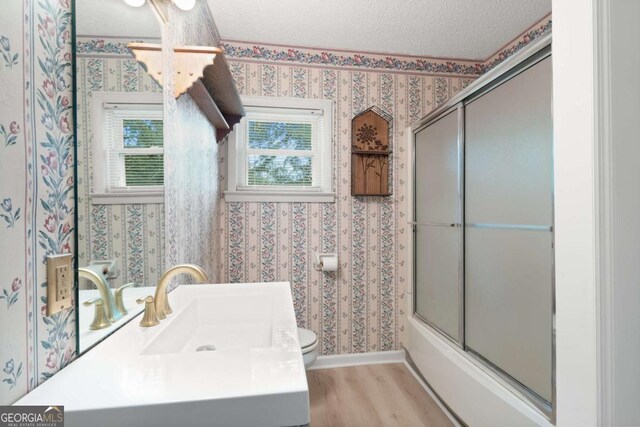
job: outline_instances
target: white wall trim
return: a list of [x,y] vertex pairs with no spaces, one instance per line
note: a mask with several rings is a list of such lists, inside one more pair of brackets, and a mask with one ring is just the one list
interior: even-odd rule
[[396,351],[370,352],[366,353],[329,355],[323,356],[318,356],[314,364],[308,369],[312,370],[367,365],[394,363],[404,363],[406,359],[406,355],[404,350],[398,350]]
[[326,99],[300,98],[288,97],[257,96],[242,96],[241,98],[244,106],[249,108],[254,107],[290,108],[297,109],[306,109],[331,110],[332,108],[333,101]]
[[595,117],[596,113],[596,62],[595,23],[597,19],[596,0],[565,0],[552,2],[552,11],[554,23],[553,66],[554,163],[555,186],[556,312],[556,422],[558,426],[597,426],[600,421],[599,361],[598,338],[599,306],[602,286],[599,259],[601,255],[599,173],[600,151]]
[[602,426],[640,426],[640,406],[637,399],[640,394],[640,336],[637,332],[640,309],[640,265],[638,261],[638,248],[640,244],[640,192],[638,194],[640,147],[637,143],[640,126],[638,119],[640,111],[640,87],[636,71],[640,65],[640,51],[636,42],[640,34],[636,19],[640,14],[640,3],[636,0],[593,0],[593,18],[594,121],[596,155],[594,165],[596,172],[595,186],[597,230],[597,285],[596,289],[597,365],[597,411],[595,421]]
[[91,204],[95,205],[110,204],[118,205],[123,204],[164,204],[164,191],[160,191],[158,192],[133,192],[111,193],[91,193],[90,198]]
[[613,283],[612,244],[613,229],[612,200],[612,149],[611,104],[610,9],[610,0],[595,0],[594,5],[594,68],[596,72],[594,84],[595,133],[597,140],[596,182],[597,220],[596,248],[598,261],[596,265],[598,278],[600,286],[597,295],[597,320],[598,376],[598,408],[599,424],[605,426],[615,425],[614,408],[614,388],[613,383],[614,343],[613,292],[612,286],[605,285]]
[[263,191],[224,191],[224,199],[226,203],[233,202],[306,202],[311,203],[322,202],[335,203],[335,192],[318,192],[292,191],[282,192],[261,190]]

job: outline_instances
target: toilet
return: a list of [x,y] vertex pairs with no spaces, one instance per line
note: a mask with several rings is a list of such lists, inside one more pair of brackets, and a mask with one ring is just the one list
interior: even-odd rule
[[316,335],[313,331],[303,328],[298,328],[298,332],[305,368],[309,368],[315,361],[318,355],[318,340]]

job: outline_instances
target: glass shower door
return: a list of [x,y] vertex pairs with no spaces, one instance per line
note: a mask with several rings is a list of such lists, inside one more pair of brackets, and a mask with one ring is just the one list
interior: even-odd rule
[[546,58],[464,106],[465,108],[465,347],[522,385],[535,396],[547,402],[552,402],[552,364],[553,238],[552,173],[551,58]]
[[416,133],[415,152],[415,269],[415,313],[425,321],[460,344],[462,340],[462,270],[461,249],[462,245],[461,210],[461,139],[459,135],[461,108],[458,108]]

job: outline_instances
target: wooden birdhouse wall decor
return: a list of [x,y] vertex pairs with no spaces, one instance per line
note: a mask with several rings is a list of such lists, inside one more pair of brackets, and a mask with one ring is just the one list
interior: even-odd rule
[[353,117],[352,124],[352,196],[391,196],[390,175],[391,131],[391,117],[376,107],[372,107]]

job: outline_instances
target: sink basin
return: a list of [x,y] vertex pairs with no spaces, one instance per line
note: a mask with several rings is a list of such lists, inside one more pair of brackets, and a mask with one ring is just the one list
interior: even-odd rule
[[208,351],[220,351],[271,347],[272,341],[273,293],[255,293],[246,295],[241,294],[227,295],[223,298],[217,297],[204,297],[196,299],[189,303],[182,312],[176,314],[169,325],[140,353],[146,355],[171,353],[194,352],[204,346],[213,346]]
[[138,318],[133,320],[16,403],[20,405],[64,405],[66,426],[93,426],[134,425],[139,427],[164,426],[281,426],[304,425],[310,423],[309,396],[304,366],[298,336],[289,283],[273,283],[197,285],[180,286],[169,295],[173,312],[156,327],[140,328]]

